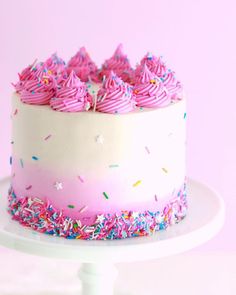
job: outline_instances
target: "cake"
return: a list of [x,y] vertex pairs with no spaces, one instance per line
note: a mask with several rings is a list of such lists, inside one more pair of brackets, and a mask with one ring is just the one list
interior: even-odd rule
[[43,62],[34,62],[19,74],[19,81],[14,85],[15,89],[12,98],[12,154],[10,161],[12,171],[8,210],[14,220],[25,226],[40,232],[70,239],[101,240],[145,236],[164,229],[180,221],[185,217],[187,209],[185,175],[185,160],[186,103],[182,85],[176,77],[173,71],[169,70],[161,58],[148,53],[133,70],[127,57],[123,52],[123,47],[119,45],[112,57],[106,60],[102,66],[98,68],[83,46],[67,64],[55,54]]

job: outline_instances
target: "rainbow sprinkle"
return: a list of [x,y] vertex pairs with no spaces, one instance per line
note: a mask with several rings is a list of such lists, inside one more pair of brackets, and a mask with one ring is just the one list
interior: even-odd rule
[[15,109],[14,114],[15,116],[18,112],[18,109]]
[[84,182],[84,178],[83,177],[79,175],[78,178],[83,184]]
[[22,168],[24,168],[24,164],[22,159],[20,159],[20,164]]
[[25,188],[26,190],[30,190],[32,187],[32,185],[30,185]]
[[187,113],[185,111],[184,115],[184,119],[186,119]]
[[79,213],[81,213],[85,212],[88,208],[88,206],[86,206],[82,207],[79,211]]
[[166,168],[162,168],[163,172],[168,173],[168,170]]
[[141,182],[143,181],[139,180],[133,184],[133,187],[136,187],[141,184]]
[[154,196],[156,203],[158,200],[158,199],[157,195]]
[[148,154],[150,154],[150,151],[148,147],[146,145],[145,148]]
[[72,209],[76,207],[73,205],[68,205],[68,208]]
[[36,161],[40,159],[36,156],[32,156],[32,160],[36,160]]
[[12,164],[12,156],[10,156],[10,162],[9,160],[11,166]]
[[45,141],[49,139],[49,137],[50,139],[52,135],[50,134],[44,138]]
[[56,210],[50,202],[45,202],[37,198],[29,197],[18,198],[11,187],[8,194],[9,205],[9,212],[14,220],[27,227],[29,227],[39,232],[70,239],[97,240],[108,240],[151,235],[157,231],[166,229],[171,225],[180,222],[186,215],[187,209],[186,188],[185,183],[173,198],[159,211],[150,211],[148,210],[140,212],[128,211],[121,211],[114,213],[103,213],[92,218],[87,215],[86,220],[90,219],[93,220],[90,224],[84,224],[78,219],[74,219],[68,216],[64,215],[63,211]]
[[118,168],[120,166],[117,164],[113,164],[109,165],[109,168]]
[[103,192],[104,197],[107,199],[109,199],[109,197],[106,192]]

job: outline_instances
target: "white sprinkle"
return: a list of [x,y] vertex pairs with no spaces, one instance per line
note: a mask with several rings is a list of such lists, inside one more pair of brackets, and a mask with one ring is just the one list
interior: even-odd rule
[[103,144],[104,142],[104,137],[102,135],[98,135],[95,137],[95,141],[99,144]]
[[150,151],[148,147],[146,146],[145,148],[148,154],[150,154]]
[[79,211],[79,213],[82,213],[86,211],[88,207],[89,206],[86,206],[82,207]]
[[102,223],[105,219],[105,218],[103,214],[99,215],[98,214],[96,221],[96,223]]
[[62,190],[63,188],[63,186],[61,182],[55,182],[54,186],[56,189],[57,190]]

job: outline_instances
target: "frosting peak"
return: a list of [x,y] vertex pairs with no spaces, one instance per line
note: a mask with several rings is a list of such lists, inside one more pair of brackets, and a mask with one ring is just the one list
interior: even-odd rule
[[65,64],[64,60],[59,57],[58,56],[56,53],[54,53],[44,63],[48,70],[48,72],[56,76],[61,74],[65,73]]
[[49,75],[47,70],[42,64],[35,67],[33,69],[33,75],[28,80],[24,82],[20,95],[22,102],[30,104],[40,105],[44,105],[49,103],[50,100],[53,96],[55,92],[55,82],[54,78],[50,75]]
[[170,104],[171,100],[170,96],[167,90],[160,79],[153,73],[149,70],[145,62],[144,65],[141,67],[139,75],[137,79],[136,78],[136,83],[134,87],[134,93],[136,98],[137,104],[137,106],[142,107],[152,108],[155,107],[163,107]]
[[106,79],[103,83],[102,88],[98,92],[97,97],[97,101],[95,105],[96,110],[107,113],[126,113],[134,110],[136,104],[133,96],[132,87],[128,84],[124,82],[112,71],[111,71]]
[[63,81],[60,86],[58,86],[55,97],[51,98],[50,104],[53,109],[57,111],[68,112],[78,112],[86,110],[90,110],[89,109],[91,105],[92,99],[87,90],[87,88],[86,84],[79,79],[76,75],[74,71],[72,70],[69,75],[68,78]]
[[131,83],[133,79],[133,70],[127,57],[128,56],[123,53],[123,45],[119,44],[111,58],[106,60],[102,66],[102,68],[100,72],[100,77],[106,76],[106,78],[109,74],[111,70],[112,71],[118,76],[125,82]]
[[86,50],[85,47],[81,47],[74,57],[72,57],[68,63],[68,68],[67,68],[69,73],[73,70],[80,79],[84,82],[91,80],[98,82],[98,76],[97,78],[98,70],[96,64],[93,62]]

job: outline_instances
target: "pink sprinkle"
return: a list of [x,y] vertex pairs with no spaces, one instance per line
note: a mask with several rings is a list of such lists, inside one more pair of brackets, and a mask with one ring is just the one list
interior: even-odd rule
[[84,183],[84,181],[83,177],[79,176],[78,175],[78,179],[83,183]]
[[18,112],[18,109],[16,109],[14,113],[15,116]]
[[26,190],[30,190],[32,187],[32,185],[30,185],[26,187]]
[[148,154],[150,154],[150,151],[148,147],[146,146],[145,148]]
[[50,134],[44,138],[45,141],[49,139],[52,135]]
[[79,211],[79,213],[82,213],[86,211],[88,207],[89,206],[86,206],[82,207]]
[[155,197],[155,200],[157,203],[158,199],[157,195],[153,196]]

